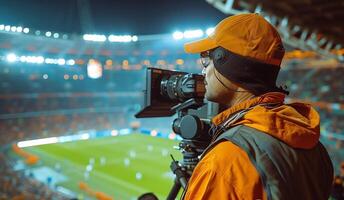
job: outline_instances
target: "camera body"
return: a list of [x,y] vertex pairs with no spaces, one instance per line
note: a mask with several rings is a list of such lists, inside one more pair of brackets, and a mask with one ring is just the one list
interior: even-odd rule
[[178,117],[172,122],[172,130],[186,140],[211,141],[208,132],[210,125],[210,120],[214,115],[218,113],[218,104],[210,102],[206,102],[204,98],[205,91],[204,76],[200,74],[194,74],[183,72],[166,70],[154,68],[147,68],[146,75],[146,87],[144,91],[144,104],[143,109],[134,116],[138,118],[157,117],[166,117],[171,116],[177,113]]

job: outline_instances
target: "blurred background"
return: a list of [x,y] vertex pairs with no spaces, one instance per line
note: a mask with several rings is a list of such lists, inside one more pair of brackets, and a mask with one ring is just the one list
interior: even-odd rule
[[281,69],[278,81],[280,85],[286,85],[290,93],[286,102],[302,101],[313,105],[321,114],[321,139],[330,153],[338,177],[334,183],[333,199],[339,199],[342,192],[343,161],[344,121],[344,35],[344,3],[340,0],[291,0],[287,1],[227,0],[147,0],[143,1],[125,0],[112,1],[108,0],[26,0],[0,0],[0,199],[136,199],[142,193],[153,192],[162,199],[166,198],[175,178],[169,167],[171,154],[180,159],[180,152],[174,149],[180,139],[171,129],[171,123],[175,117],[147,119],[137,119],[133,116],[142,108],[146,67],[152,67],[196,73],[200,73],[199,55],[184,54],[183,47],[184,42],[208,36],[219,21],[230,15],[247,12],[259,13],[274,25],[281,35],[287,51]]

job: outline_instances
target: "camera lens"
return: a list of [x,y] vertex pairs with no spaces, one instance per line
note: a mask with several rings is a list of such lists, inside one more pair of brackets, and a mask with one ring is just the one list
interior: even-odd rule
[[161,83],[161,95],[170,99],[173,100],[182,102],[188,99],[193,98],[203,98],[204,96],[205,89],[203,79],[204,81],[204,77],[200,75],[194,74],[187,74],[183,75],[181,74],[177,74],[179,75],[166,76],[162,78]]

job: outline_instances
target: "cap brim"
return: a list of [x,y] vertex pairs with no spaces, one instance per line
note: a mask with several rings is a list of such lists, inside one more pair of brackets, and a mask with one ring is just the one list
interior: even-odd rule
[[216,44],[214,40],[208,37],[203,39],[191,42],[184,44],[184,49],[186,53],[199,53],[215,48],[219,46],[219,45]]

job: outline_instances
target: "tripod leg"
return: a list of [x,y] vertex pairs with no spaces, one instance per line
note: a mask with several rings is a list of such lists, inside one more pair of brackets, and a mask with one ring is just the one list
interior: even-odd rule
[[173,187],[171,189],[167,198],[167,200],[175,200],[181,187],[181,185],[178,180],[179,179],[175,178]]

